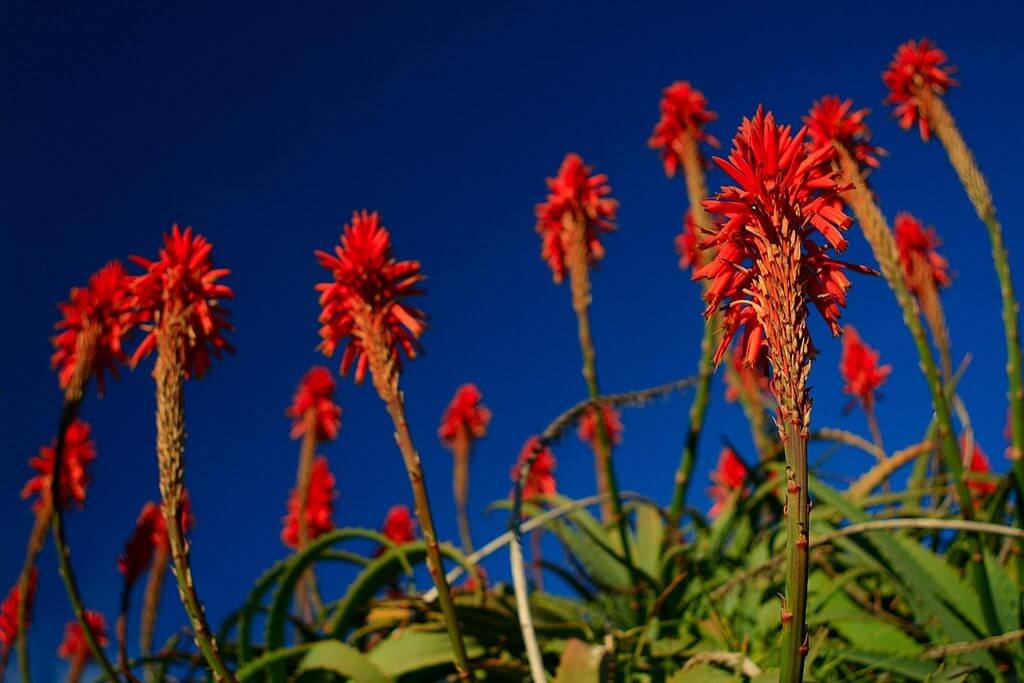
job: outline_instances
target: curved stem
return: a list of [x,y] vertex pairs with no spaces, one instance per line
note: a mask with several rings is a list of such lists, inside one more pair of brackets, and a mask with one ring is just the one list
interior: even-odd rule
[[[154,551],[154,555],[150,568],[144,593],[140,629],[139,644],[142,657],[148,657],[152,654],[152,650],[156,621],[169,559],[168,549],[162,544],[158,544]],[[157,665],[152,664],[146,668],[146,681],[155,681]]]
[[471,448],[469,436],[464,429],[459,429],[453,444],[453,495],[455,503],[457,521],[461,542],[464,552],[473,553],[473,544],[471,530],[468,515],[469,469],[470,452]]
[[[305,429],[301,446],[296,478],[296,483],[298,530],[298,550],[303,550],[310,541],[306,513],[310,490],[317,443],[316,434],[316,408],[309,408],[303,417]],[[300,580],[296,590],[296,598],[300,613],[305,621],[312,621],[312,598],[314,590],[312,570],[305,573]]]

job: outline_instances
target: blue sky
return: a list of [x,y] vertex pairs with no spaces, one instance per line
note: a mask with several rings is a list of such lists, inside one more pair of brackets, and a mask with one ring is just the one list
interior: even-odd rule
[[[60,396],[47,359],[56,303],[108,259],[155,254],[162,232],[178,220],[212,239],[216,263],[231,269],[236,353],[188,388],[188,482],[198,520],[193,546],[195,577],[215,622],[244,599],[246,586],[285,551],[277,537],[298,454],[283,414],[296,382],[318,356],[315,284],[323,278],[312,251],[332,246],[353,209],[378,209],[392,231],[397,256],[421,260],[428,279],[421,304],[431,316],[424,357],[407,365],[402,381],[442,535],[455,538],[448,455],[434,437],[441,412],[458,383],[475,380],[495,415],[490,435],[474,456],[471,502],[475,535],[479,541],[500,533],[506,520],[483,510],[509,490],[508,471],[523,441],[584,393],[568,288],[553,286],[533,226],[533,208],[566,151],[577,151],[609,179],[621,206],[618,232],[605,239],[608,255],[594,276],[593,320],[601,381],[609,392],[649,386],[692,373],[702,326],[697,286],[678,270],[671,245],[686,204],[681,179],[666,180],[656,153],[646,148],[662,87],[684,78],[703,90],[720,117],[709,130],[724,142],[761,101],[783,121],[797,122],[815,98],[833,92],[870,108],[876,142],[890,152],[872,180],[888,216],[907,209],[938,228],[957,279],[944,297],[956,356],[974,356],[961,388],[981,443],[1000,469],[1004,469],[1005,352],[988,240],[939,146],[900,130],[886,112],[879,74],[900,41],[927,34],[949,53],[963,85],[946,98],[991,184],[1019,282],[1024,276],[1024,211],[1019,202],[1023,54],[1017,41],[1021,9],[1010,3],[820,3],[807,11],[752,2],[713,6],[499,2],[403,6],[395,3],[271,4],[196,6],[8,7],[2,30],[0,247],[5,370],[0,385],[0,511],[6,544],[0,559],[2,591],[15,580],[32,517],[17,493],[29,473],[24,461],[53,436]],[[99,449],[87,506],[68,519],[75,564],[87,602],[113,620],[120,584],[114,561],[143,502],[157,497],[152,381],[141,369],[84,406]],[[340,485],[336,523],[377,527],[389,505],[411,499],[386,414],[372,388],[341,380],[338,398],[344,410],[340,439],[324,448]],[[929,418],[929,400],[910,341],[884,281],[857,277],[845,316],[895,367],[880,408],[885,439],[896,448],[918,439]],[[688,396],[627,413],[625,441],[615,456],[622,485],[667,502],[684,432]],[[814,424],[867,431],[861,414],[844,415],[837,368],[839,347],[815,319]],[[49,549],[45,552],[32,648],[37,670],[46,675],[69,611]],[[749,452],[748,430],[737,407],[723,403],[718,379],[693,494],[705,506],[704,483],[724,435]],[[572,437],[556,449],[560,489],[573,497],[593,491],[591,455]],[[828,471],[852,476],[869,464],[863,455],[845,451],[830,460]],[[183,617],[169,590],[161,630],[166,635]],[[864,240],[854,228],[849,260],[871,262]],[[504,577],[504,558],[495,559],[491,574]]]

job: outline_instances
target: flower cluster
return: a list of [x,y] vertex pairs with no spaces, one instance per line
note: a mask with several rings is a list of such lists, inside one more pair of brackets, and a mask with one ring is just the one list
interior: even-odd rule
[[183,232],[176,223],[164,237],[164,243],[155,261],[134,255],[131,260],[145,270],[131,281],[135,308],[147,333],[131,358],[134,366],[156,348],[158,332],[162,326],[171,326],[170,334],[179,334],[182,341],[179,362],[186,377],[202,377],[211,364],[211,357],[220,358],[224,351],[234,350],[223,335],[234,328],[228,320],[228,311],[220,304],[221,300],[234,297],[233,291],[219,280],[229,274],[230,270],[214,268],[211,260],[212,244],[203,236],[195,234],[189,226]]
[[[78,620],[68,621],[65,627],[63,640],[58,649],[58,655],[63,659],[83,661],[90,658],[91,654],[84,630]],[[108,643],[106,631],[106,622],[102,614],[95,611],[89,610],[84,613],[86,623],[90,631],[96,639],[100,647],[106,647]]]
[[519,455],[518,460],[511,470],[511,477],[514,482],[519,482],[523,465],[531,458],[536,450],[536,455],[528,472],[522,491],[522,500],[528,501],[540,496],[553,495],[556,491],[556,484],[554,474],[556,462],[553,454],[547,446],[541,447],[541,442],[539,436],[532,436],[524,445]]
[[[96,457],[95,445],[90,439],[90,424],[76,418],[66,430],[58,483],[58,493],[59,503],[63,509],[72,503],[83,506],[86,496],[87,486],[90,480],[87,468]],[[31,478],[22,489],[21,496],[26,499],[38,495],[31,508],[37,513],[48,508],[53,473],[56,444],[40,448],[38,454],[29,460],[29,466],[38,473]]]
[[[55,327],[59,331],[52,340],[55,350],[51,358],[52,365],[57,370],[61,389],[67,389],[77,368],[83,367],[94,374],[101,395],[103,391],[105,372],[117,377],[117,364],[125,361],[124,342],[135,322],[130,291],[131,279],[120,262],[112,261],[91,276],[86,286],[72,289],[68,301],[59,305],[62,317]],[[95,342],[91,349],[91,358],[81,359],[83,334],[96,334]]]
[[928,141],[930,135],[930,124],[924,111],[922,111],[920,98],[924,93],[943,94],[950,88],[959,84],[950,75],[954,68],[947,65],[947,55],[925,37],[918,41],[910,40],[899,46],[889,66],[882,74],[882,79],[889,91],[886,102],[895,105],[894,114],[903,129],[908,130],[916,121],[922,140]]
[[[170,544],[166,524],[160,508],[156,503],[146,502],[141,510],[132,535],[126,543],[123,551],[117,558],[118,569],[124,576],[125,585],[130,588],[150,565],[157,548],[166,553],[170,553]],[[191,513],[191,505],[189,496],[186,491],[182,496],[179,508],[181,530],[186,533],[194,527],[194,518]]]
[[303,377],[295,393],[291,404],[286,414],[294,420],[290,435],[293,439],[301,437],[307,430],[307,412],[313,411],[316,441],[320,442],[335,439],[341,424],[341,408],[333,399],[336,384],[330,371],[323,366],[316,366],[309,370]]
[[677,81],[663,90],[662,98],[659,103],[660,117],[648,142],[651,148],[661,150],[661,155],[666,175],[672,177],[684,162],[682,158],[681,149],[683,138],[690,137],[694,143],[704,142],[714,147],[719,147],[719,142],[704,131],[706,124],[716,119],[717,115],[707,109],[707,100],[701,91],[694,89],[688,81]]
[[[311,474],[310,486],[305,510],[303,511],[308,538],[314,539],[334,528],[333,516],[334,500],[337,496],[335,477],[330,472],[326,458],[320,456],[314,462]],[[282,543],[291,548],[298,548],[300,540],[299,519],[300,513],[298,491],[293,489],[288,504],[288,513],[285,518],[281,535]]]
[[593,264],[603,258],[605,251],[600,241],[600,234],[613,231],[618,203],[609,197],[611,189],[604,174],[591,175],[592,169],[585,165],[581,157],[574,153],[568,153],[564,159],[556,177],[546,179],[549,191],[546,201],[536,206],[536,230],[542,237],[542,257],[552,270],[554,281],[559,284],[564,278],[567,268],[567,260],[570,255],[573,226],[582,227],[585,252],[588,264]]
[[482,404],[482,395],[476,385],[471,383],[467,383],[459,386],[444,413],[438,431],[438,435],[443,444],[450,448],[454,446],[459,440],[463,440],[467,443],[485,437],[492,415],[491,411]]
[[808,139],[815,148],[837,144],[843,147],[855,159],[862,171],[866,168],[878,168],[880,164],[877,156],[885,152],[871,143],[871,133],[864,120],[869,112],[868,109],[853,110],[853,103],[851,99],[842,100],[835,96],[824,96],[813,104],[809,114],[803,118],[808,130]]
[[598,414],[600,414],[606,434],[610,444],[617,445],[621,442],[624,429],[619,412],[610,404],[601,404],[600,411],[592,407],[585,410],[580,419],[577,431],[578,437],[596,453],[599,447]]
[[711,474],[712,485],[708,490],[709,497],[714,501],[709,513],[712,518],[720,514],[728,502],[736,492],[745,490],[745,484],[749,470],[732,448],[726,446],[721,450],[716,468]]
[[937,288],[944,288],[951,284],[948,261],[938,253],[937,248],[941,243],[933,227],[926,228],[922,222],[907,212],[900,212],[896,217],[894,224],[895,239],[898,248],[900,261],[908,287],[915,295],[920,296],[924,287],[932,285]]
[[856,330],[851,326],[847,326],[843,333],[840,370],[844,383],[843,391],[857,399],[866,410],[870,411],[874,405],[876,392],[885,382],[892,370],[891,365],[879,365],[879,353],[863,342]]
[[[418,285],[425,279],[418,261],[398,261],[392,254],[390,233],[382,224],[378,213],[365,211],[353,213],[351,223],[345,225],[339,245],[335,246],[334,255],[321,251],[316,252],[320,265],[331,272],[332,281],[316,285],[322,310],[319,317],[321,342],[319,349],[327,356],[332,356],[341,345],[345,345],[340,368],[343,375],[355,366],[354,380],[361,383],[367,371],[369,359],[365,352],[363,339],[370,334],[382,334],[394,361],[399,363],[399,348],[411,359],[418,353],[418,340],[425,328],[425,313],[405,303],[407,297],[423,294]],[[380,319],[380,330],[361,329],[368,322],[361,320],[360,308],[366,308]]]
[[[0,605],[0,661],[3,658],[17,638],[18,626],[18,618],[20,603],[20,587],[16,585],[11,588],[6,597]],[[27,597],[25,615],[31,614],[31,609],[38,583],[38,570],[34,566],[29,573]]]
[[395,505],[388,510],[382,526],[381,533],[394,544],[399,545],[410,543],[416,540],[415,523],[408,507],[404,505]]

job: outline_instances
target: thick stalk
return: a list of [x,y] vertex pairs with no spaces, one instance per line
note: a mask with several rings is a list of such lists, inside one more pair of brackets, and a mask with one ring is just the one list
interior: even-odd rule
[[799,683],[803,678],[804,658],[807,652],[805,619],[806,613],[809,554],[808,546],[809,510],[807,455],[807,439],[795,425],[788,425],[783,437],[786,461],[787,484],[786,501],[786,522],[787,530],[785,600],[782,610],[782,624],[783,638],[780,682]]
[[[310,541],[306,513],[310,491],[313,465],[317,443],[316,434],[316,413],[314,408],[309,408],[303,417],[305,429],[301,445],[296,480],[298,539],[298,550],[303,550]],[[313,575],[311,570],[304,572],[298,583],[296,597],[300,613],[306,622],[312,621],[312,611]]]
[[36,565],[39,555],[45,544],[46,533],[50,527],[51,509],[50,505],[47,501],[37,513],[27,546],[25,558],[18,582],[19,598],[17,621],[17,644],[19,668],[23,683],[28,683],[31,679],[28,652],[28,622],[31,616],[29,601],[25,599],[29,591],[32,572]]
[[[154,555],[150,568],[144,593],[140,626],[140,634],[139,639],[140,651],[143,658],[150,656],[152,652],[156,621],[169,559],[168,549],[162,544],[158,544],[154,551]],[[147,681],[156,681],[158,663],[152,663],[147,667],[146,672]]]
[[211,669],[216,681],[234,683],[234,677],[221,658],[216,641],[207,623],[204,610],[197,593],[191,571],[188,545],[183,537],[180,521],[180,504],[184,489],[185,416],[184,411],[184,379],[179,352],[182,341],[180,332],[175,326],[166,324],[158,335],[158,354],[154,374],[156,385],[156,406],[157,448],[162,509],[180,599],[192,625],[194,641]]
[[470,555],[473,551],[473,544],[468,515],[469,471],[469,466],[471,443],[468,433],[465,429],[459,428],[452,445],[453,459],[453,496],[456,508],[456,514],[460,537],[464,552]]

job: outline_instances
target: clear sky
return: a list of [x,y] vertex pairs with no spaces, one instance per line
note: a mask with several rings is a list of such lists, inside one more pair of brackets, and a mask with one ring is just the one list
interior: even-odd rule
[[[678,270],[672,245],[686,203],[681,179],[666,180],[656,154],[644,144],[657,117],[660,89],[679,78],[694,82],[720,117],[709,130],[727,144],[741,118],[762,102],[782,120],[796,123],[816,97],[834,92],[873,109],[869,121],[888,156],[872,179],[887,215],[906,209],[938,227],[957,280],[944,296],[956,356],[974,355],[961,389],[981,444],[1004,471],[1005,352],[988,240],[941,149],[900,130],[885,110],[879,74],[901,41],[926,34],[947,50],[963,84],[946,98],[991,184],[1019,283],[1024,279],[1024,210],[1020,202],[1024,54],[1019,45],[1019,3],[802,3],[803,11],[771,3],[494,3],[272,3],[45,7],[12,2],[0,24],[0,243],[4,371],[0,385],[0,513],[5,543],[0,555],[0,591],[15,581],[32,518],[18,491],[29,474],[25,461],[53,436],[60,396],[48,359],[57,303],[108,259],[155,254],[162,232],[178,220],[212,239],[216,264],[230,268],[237,352],[188,388],[188,475],[198,524],[193,537],[195,578],[215,623],[244,599],[247,585],[285,552],[278,535],[298,451],[284,414],[296,381],[319,357],[314,284],[324,278],[312,251],[333,246],[353,209],[380,209],[400,258],[419,259],[428,278],[422,304],[430,316],[425,357],[407,365],[402,381],[443,537],[455,538],[448,455],[434,437],[440,414],[458,383],[476,381],[495,416],[490,435],[474,455],[471,502],[475,535],[481,541],[502,531],[506,517],[484,509],[509,491],[508,470],[524,440],[584,394],[568,287],[553,285],[534,230],[533,209],[566,151],[577,151],[609,179],[621,206],[618,232],[606,238],[607,257],[595,275],[593,317],[601,381],[609,392],[654,385],[694,372],[702,323],[697,286]],[[114,562],[143,502],[157,497],[152,381],[141,369],[84,406],[99,450],[86,507],[69,515],[69,537],[85,600],[114,620],[121,582]],[[411,499],[386,414],[372,388],[341,380],[338,398],[344,410],[340,439],[324,448],[340,486],[336,523],[377,527],[389,505]],[[894,368],[879,410],[887,442],[898,448],[918,440],[930,416],[928,395],[894,301],[881,279],[857,278],[845,316]],[[616,463],[623,486],[667,502],[685,428],[688,395],[628,413]],[[814,424],[867,432],[861,413],[844,414],[837,350],[815,314]],[[47,675],[69,610],[49,548],[44,557],[32,646],[39,674]],[[696,504],[706,507],[705,480],[725,435],[749,455],[749,433],[737,406],[724,404],[718,379],[693,491]],[[557,448],[559,488],[573,497],[593,492],[591,456],[573,436]],[[843,450],[825,468],[832,474],[852,476],[869,464],[862,454]],[[162,635],[184,617],[168,590]],[[866,244],[854,228],[849,260],[871,262]],[[494,578],[506,578],[503,555],[489,565]]]

